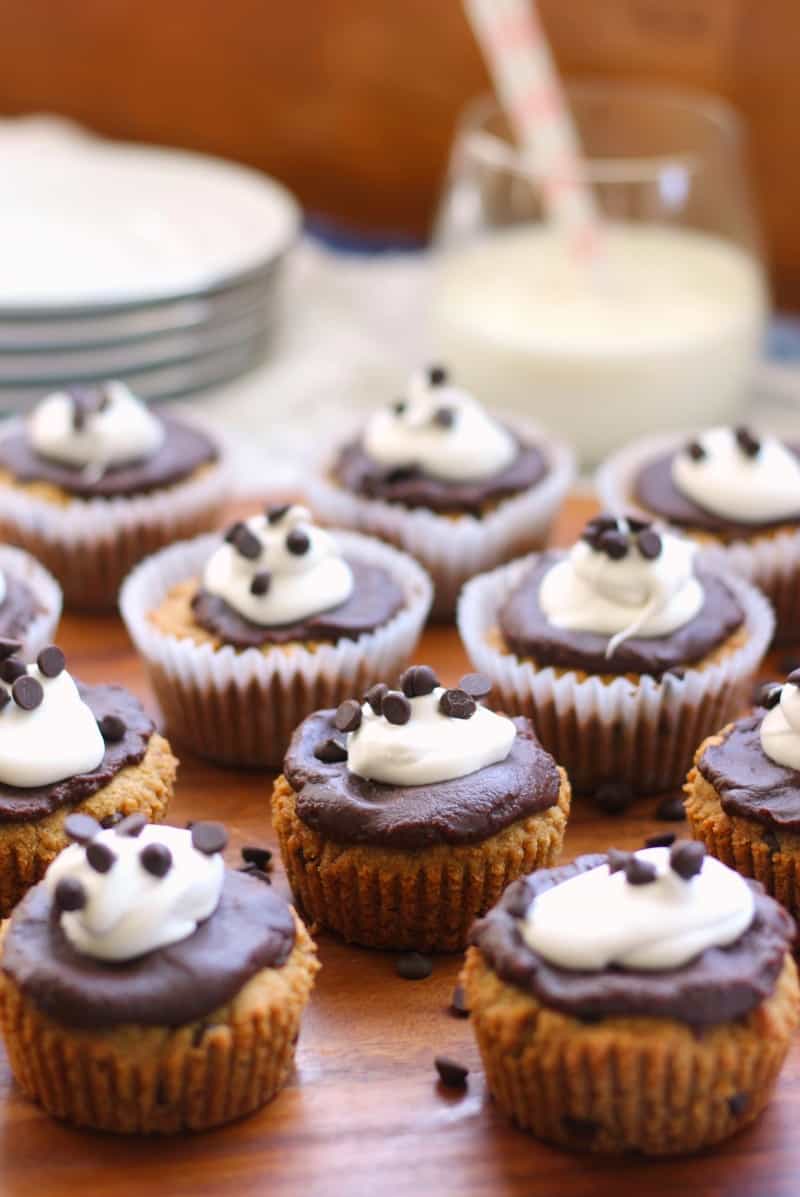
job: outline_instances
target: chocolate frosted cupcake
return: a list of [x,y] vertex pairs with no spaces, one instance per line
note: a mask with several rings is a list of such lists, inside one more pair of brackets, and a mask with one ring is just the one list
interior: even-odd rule
[[783,686],[768,684],[763,691],[764,708],[740,719],[705,740],[698,749],[685,788],[685,807],[692,834],[706,845],[708,851],[744,875],[758,879],[770,893],[794,914],[800,913],[800,671],[794,671]]
[[95,610],[115,608],[121,581],[137,561],[178,537],[191,535],[215,526],[228,490],[228,479],[219,448],[205,433],[168,415],[148,410],[122,383],[113,382],[92,388],[78,388],[46,396],[33,411],[26,424],[15,422],[0,437],[0,529],[6,538],[37,556],[59,578],[68,606]]
[[690,439],[672,436],[646,439],[635,443],[611,458],[598,473],[597,486],[604,505],[617,512],[635,507],[681,529],[724,565],[753,582],[770,600],[776,612],[776,640],[795,641],[800,635],[797,613],[800,608],[800,448],[745,428],[718,427],[707,430]]
[[463,581],[477,573],[545,543],[551,524],[574,476],[574,459],[569,449],[536,429],[506,426],[491,417],[472,396],[451,384],[445,370],[437,366],[412,376],[406,395],[375,412],[359,435],[341,447],[308,483],[313,508],[326,522],[378,535],[410,553],[427,568],[435,584],[434,617],[446,618],[452,615]]
[[80,1126],[123,1133],[169,1133],[210,1128],[250,1113],[273,1098],[291,1069],[300,1021],[318,968],[313,943],[289,907],[261,880],[223,867],[224,830],[218,823],[195,823],[191,830],[146,825],[144,818],[133,814],[112,830],[103,830],[88,817],[72,815],[66,829],[75,842],[54,861],[45,878],[21,902],[7,927],[0,960],[0,1020],[12,1071],[22,1090],[53,1116]]
[[124,584],[120,604],[123,617],[144,661],[169,728],[200,755],[232,764],[279,767],[294,728],[312,710],[337,703],[386,674],[402,669],[413,649],[430,606],[432,586],[416,562],[378,541],[350,533],[328,533],[312,525],[304,507],[276,507],[229,528],[224,540],[210,536],[176,544],[141,564]]
[[790,917],[753,882],[747,882],[687,840],[672,847],[578,858],[571,864],[516,881],[487,917],[475,925],[462,979],[491,1094],[503,1112],[538,1137],[564,1147],[606,1153],[679,1154],[713,1146],[755,1119],[766,1106],[800,1018],[800,997],[791,947],[795,927]]
[[487,679],[469,674],[456,689],[443,689],[429,667],[413,666],[401,677],[399,691],[380,683],[367,692],[364,703],[350,698],[336,710],[317,711],[297,728],[273,792],[272,811],[284,865],[297,902],[313,923],[333,929],[349,941],[378,948],[454,951],[463,948],[472,919],[492,906],[510,879],[553,862],[561,848],[571,799],[568,776],[541,747],[528,720],[507,718],[479,704],[491,688]]
[[138,811],[149,819],[162,819],[171,798],[177,765],[166,740],[157,733],[137,699],[119,686],[77,684],[66,670],[63,653],[55,645],[42,649],[34,665],[26,665],[14,655],[14,642],[0,641],[0,916],[6,917],[28,888],[40,880],[49,864],[66,845],[65,820],[72,813],[110,822]]
[[681,784],[697,743],[739,709],[772,634],[773,622],[769,604],[750,584],[694,560],[695,546],[689,541],[637,519],[599,516],[589,522],[581,540],[570,550],[534,555],[477,578],[466,586],[458,610],[459,631],[474,665],[493,680],[504,708],[530,716],[545,747],[566,767],[575,790],[592,793],[608,782],[625,782],[631,794],[660,792]]
[[6,545],[0,545],[0,639],[16,642],[14,650],[26,658],[34,658],[40,650],[52,641],[61,615],[62,595],[59,585],[49,572],[26,551]]

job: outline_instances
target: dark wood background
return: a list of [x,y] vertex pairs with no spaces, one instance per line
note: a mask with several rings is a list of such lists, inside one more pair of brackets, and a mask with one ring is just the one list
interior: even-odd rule
[[[428,230],[456,116],[463,102],[487,86],[484,70],[457,0],[177,0],[0,0],[0,114],[50,110],[75,117],[107,135],[188,146],[234,157],[274,172],[297,191],[305,206],[351,226],[422,235]],[[779,301],[800,308],[800,225],[797,214],[800,185],[800,89],[800,6],[796,0],[541,0],[541,9],[562,70],[574,76],[597,75],[678,83],[727,95],[743,112],[750,127],[754,176]]]

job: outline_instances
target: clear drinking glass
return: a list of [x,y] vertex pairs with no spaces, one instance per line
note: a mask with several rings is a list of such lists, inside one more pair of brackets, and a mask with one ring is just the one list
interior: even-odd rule
[[472,102],[459,125],[434,233],[436,257],[432,303],[433,342],[458,379],[484,399],[526,413],[572,441],[585,463],[597,461],[615,446],[645,432],[735,420],[761,347],[768,307],[759,233],[744,166],[742,129],[735,113],[720,100],[667,89],[596,81],[568,85],[567,93],[585,156],[585,177],[603,222],[602,251],[590,269],[572,258],[564,238],[545,219],[542,180],[534,163],[512,144],[505,119],[491,96]]

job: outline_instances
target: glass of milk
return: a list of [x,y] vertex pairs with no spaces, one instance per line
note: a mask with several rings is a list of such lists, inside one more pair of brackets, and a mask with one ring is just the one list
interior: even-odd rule
[[735,420],[760,350],[769,306],[757,225],[744,171],[741,127],[733,111],[719,100],[665,89],[593,81],[569,86],[568,96],[585,155],[585,176],[603,223],[602,252],[590,267],[571,256],[565,239],[545,218],[540,174],[509,139],[507,125],[492,97],[473,102],[459,127],[435,232],[432,343],[458,380],[490,402],[529,415],[573,442],[585,464],[597,461],[615,447],[641,433]]

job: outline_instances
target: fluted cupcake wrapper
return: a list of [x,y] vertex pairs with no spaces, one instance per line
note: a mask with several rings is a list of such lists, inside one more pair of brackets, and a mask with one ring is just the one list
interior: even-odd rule
[[[790,642],[800,639],[800,528],[788,525],[769,530],[754,527],[750,538],[723,543],[709,533],[696,537],[701,546],[702,560],[738,574],[760,589],[772,603],[776,618],[775,642]],[[617,452],[600,467],[596,475],[596,487],[604,508],[617,513],[641,509],[632,497],[637,474],[647,462],[664,453],[678,449],[690,439],[693,433],[688,432],[682,435],[673,434],[641,439]]]
[[207,1129],[246,1115],[268,1102],[285,1083],[291,1068],[303,1010],[311,990],[317,966],[310,938],[298,919],[296,947],[282,968],[257,972],[228,1006],[196,1022],[179,1027],[123,1026],[106,1030],[81,1030],[65,1026],[40,1012],[8,977],[0,979],[0,1018],[11,1070],[19,1086],[50,1115],[79,1126],[126,1134],[166,1134]]
[[697,1151],[725,1139],[756,1118],[768,1102],[798,1022],[798,991],[795,964],[788,955],[773,994],[744,1019],[697,1030],[665,1018],[617,1017],[590,1024],[565,1016],[500,980],[475,947],[469,950],[462,978],[489,1090],[502,1112],[541,1139],[575,1150],[612,1154],[634,1152],[650,1155],[671,1155]]
[[295,793],[283,775],[276,780],[272,801],[273,825],[278,837],[283,864],[298,905],[313,925],[331,929],[349,942],[381,949],[453,952],[464,948],[472,921],[492,908],[510,882],[537,869],[552,866],[561,850],[570,806],[570,786],[562,769],[559,802],[551,808],[519,820],[483,841],[466,845],[445,844],[418,849],[385,848],[377,845],[351,845],[332,842],[304,824],[296,812]]
[[547,436],[540,428],[511,421],[526,441],[540,445],[548,458],[549,472],[539,484],[519,494],[502,500],[480,519],[470,515],[450,516],[357,495],[338,485],[332,478],[330,454],[322,460],[305,485],[312,509],[326,524],[353,529],[380,537],[411,554],[429,573],[434,584],[433,618],[443,620],[453,615],[461,588],[468,578],[545,544],[551,526],[576,473],[574,455],[566,445]]
[[207,535],[170,546],[139,565],[126,580],[120,596],[120,610],[133,641],[143,659],[169,730],[201,756],[231,764],[279,768],[294,729],[313,710],[337,706],[344,699],[361,695],[374,681],[394,679],[406,664],[416,644],[430,607],[432,588],[427,575],[413,559],[376,540],[353,533],[335,532],[337,542],[346,556],[385,568],[403,591],[405,602],[401,610],[383,625],[355,639],[306,646],[298,644],[238,650],[231,646],[218,647],[163,633],[148,618],[175,584],[201,575],[206,561],[219,544],[219,536]]
[[62,604],[62,589],[47,569],[27,551],[8,545],[0,545],[0,570],[27,584],[30,588],[41,609],[34,616],[22,639],[21,657],[27,661],[34,660],[42,648],[53,642],[61,614]]
[[543,667],[494,646],[499,613],[515,587],[537,559],[535,554],[473,579],[463,590],[457,617],[459,632],[474,667],[491,679],[495,688],[493,702],[510,713],[529,716],[543,745],[567,770],[576,792],[591,792],[606,781],[627,781],[636,794],[658,793],[681,785],[698,744],[747,704],[755,673],[771,639],[774,623],[770,604],[755,588],[736,576],[726,574],[726,581],[745,613],[744,634],[739,646],[700,668],[686,667],[683,678],[668,674],[660,680],[644,674],[635,681],[624,675],[611,680]]

